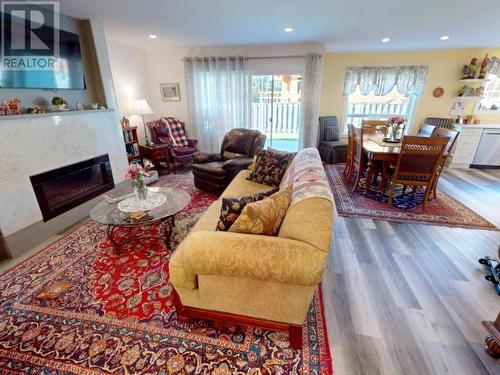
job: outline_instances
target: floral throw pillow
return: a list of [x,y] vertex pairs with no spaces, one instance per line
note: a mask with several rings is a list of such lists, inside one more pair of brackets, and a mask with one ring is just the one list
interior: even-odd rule
[[288,188],[284,190],[276,193],[265,199],[247,204],[239,216],[229,229],[229,232],[231,232],[266,235],[274,236],[278,234],[279,229],[291,202],[291,189]]
[[219,221],[216,228],[217,231],[228,231],[229,229],[236,220],[244,208],[248,203],[255,202],[263,199],[277,192],[279,188],[273,188],[271,190],[255,194],[254,195],[236,198],[230,197],[226,198],[222,198],[222,203],[220,216]]
[[292,155],[286,152],[273,151],[261,149],[257,154],[257,157],[250,175],[248,179],[252,181],[274,187],[278,187],[292,157]]

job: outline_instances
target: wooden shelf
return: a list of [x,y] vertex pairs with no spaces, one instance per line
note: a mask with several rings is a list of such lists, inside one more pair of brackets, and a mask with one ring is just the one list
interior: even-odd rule
[[467,101],[478,100],[482,98],[481,96],[458,96],[454,98],[456,99],[455,100]]
[[487,79],[461,79],[458,81],[465,83],[482,83],[488,81]]

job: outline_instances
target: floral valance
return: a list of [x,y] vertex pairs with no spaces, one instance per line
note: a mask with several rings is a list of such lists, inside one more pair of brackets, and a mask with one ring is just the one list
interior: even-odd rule
[[372,91],[378,96],[387,95],[396,86],[399,93],[406,96],[414,95],[418,96],[422,95],[426,81],[428,67],[420,65],[414,65],[410,66],[379,66],[347,67],[346,74],[344,86],[344,95],[350,95],[356,90],[356,86],[359,85],[360,90],[363,95],[367,95]]

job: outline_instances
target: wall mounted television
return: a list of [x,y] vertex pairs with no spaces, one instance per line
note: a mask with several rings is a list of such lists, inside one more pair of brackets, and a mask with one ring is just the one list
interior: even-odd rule
[[[9,69],[4,59],[0,65],[0,88],[7,89],[62,89],[83,90],[86,88],[84,75],[84,70],[78,35],[64,30],[58,30],[59,38],[59,59],[55,69],[45,70],[37,70],[30,67],[26,68]],[[19,27],[12,26],[18,21],[4,12],[2,15],[11,22],[4,22],[2,33],[2,45],[6,45],[12,40]],[[54,35],[54,30],[51,26],[44,29],[38,30],[39,35],[42,39],[45,36],[44,40],[51,39],[51,35]],[[30,58],[33,52],[16,51],[19,57]],[[29,43],[30,33],[25,33],[24,37],[26,46]]]

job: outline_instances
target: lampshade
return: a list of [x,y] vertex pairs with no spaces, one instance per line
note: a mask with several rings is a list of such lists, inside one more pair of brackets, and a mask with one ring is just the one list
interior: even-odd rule
[[145,99],[139,99],[135,102],[133,110],[133,114],[139,115],[143,115],[155,113],[153,111]]

